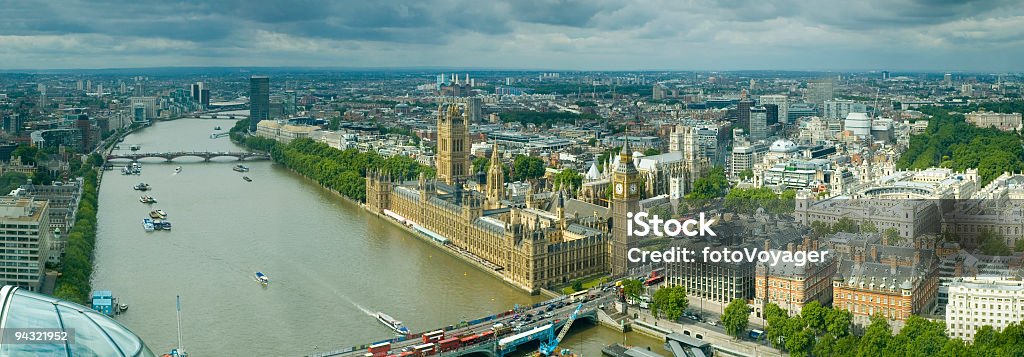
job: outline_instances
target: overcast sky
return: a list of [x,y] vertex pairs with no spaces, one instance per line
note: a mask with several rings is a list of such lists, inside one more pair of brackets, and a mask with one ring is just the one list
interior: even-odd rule
[[475,0],[405,1],[259,0],[183,2],[163,0],[52,0],[39,2],[0,0],[0,69],[197,66],[431,67],[612,70],[617,69],[721,70],[768,69],[791,70],[822,70],[1021,71],[1024,63],[1024,6],[1020,0],[965,1],[961,0],[725,0],[716,2],[689,0],[641,1],[570,0],[562,1],[526,0],[497,1]]

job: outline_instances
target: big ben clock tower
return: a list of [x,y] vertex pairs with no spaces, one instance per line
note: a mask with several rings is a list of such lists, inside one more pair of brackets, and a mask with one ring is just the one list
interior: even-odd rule
[[626,274],[628,267],[627,253],[630,248],[634,248],[638,246],[639,237],[630,236],[627,231],[628,213],[635,213],[639,210],[640,188],[639,173],[634,165],[632,155],[627,138],[619,156],[619,162],[612,176],[613,193],[611,203],[612,218],[611,265],[612,274],[616,276]]

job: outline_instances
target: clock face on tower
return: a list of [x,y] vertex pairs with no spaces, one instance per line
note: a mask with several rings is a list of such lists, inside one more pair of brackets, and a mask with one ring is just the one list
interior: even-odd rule
[[637,192],[637,186],[635,183],[631,183],[629,188],[630,194],[636,194]]
[[615,186],[615,192],[618,194],[622,194],[624,189],[622,183],[617,183]]

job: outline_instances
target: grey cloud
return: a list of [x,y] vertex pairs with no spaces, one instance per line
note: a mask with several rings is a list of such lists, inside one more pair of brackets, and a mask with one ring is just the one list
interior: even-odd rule
[[[0,0],[5,20],[0,22],[0,67],[73,66],[77,62],[60,62],[79,54],[109,58],[112,65],[139,66],[148,53],[161,62],[176,63],[175,56],[190,65],[279,61],[283,64],[328,63],[341,53],[356,65],[418,61],[416,65],[459,65],[532,67],[573,66],[589,69],[596,65],[630,67],[632,63],[663,67],[733,65],[755,68],[834,65],[901,63],[906,58],[927,58],[929,65],[957,55],[948,47],[965,46],[981,50],[998,48],[1015,56],[1024,51],[1011,45],[1024,42],[1024,32],[1013,26],[993,25],[992,21],[1023,22],[1024,8],[1017,0],[872,0],[850,1],[802,0],[725,0],[707,3],[670,0],[519,0],[491,1],[453,0],[423,1],[237,0],[216,1],[104,0],[56,0],[40,3]],[[16,40],[21,56],[5,50],[4,36],[44,37],[53,35],[68,36],[83,42],[78,47],[62,42]],[[52,53],[64,53],[42,65],[36,59]],[[511,52],[484,56],[478,52],[498,49]],[[473,63],[484,58],[508,63]],[[962,58],[945,60],[952,65],[965,63]],[[925,35],[934,41],[912,41]],[[1005,66],[1009,61],[999,60],[992,65]],[[981,57],[979,67],[989,64]]]

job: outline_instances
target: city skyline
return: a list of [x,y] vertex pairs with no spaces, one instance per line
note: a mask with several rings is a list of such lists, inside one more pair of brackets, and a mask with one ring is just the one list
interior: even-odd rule
[[452,0],[425,5],[414,3],[305,2],[287,6],[272,3],[243,7],[238,4],[84,3],[5,4],[11,16],[0,28],[0,70],[176,67],[233,67],[424,68],[444,67],[558,70],[768,70],[851,71],[855,70],[1004,72],[1024,70],[1014,59],[1022,54],[1024,7],[1010,1],[915,1],[852,3],[790,1],[770,4],[742,1],[700,6],[670,2],[502,2],[474,3]]

